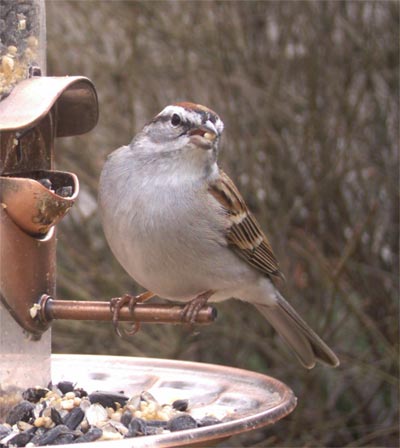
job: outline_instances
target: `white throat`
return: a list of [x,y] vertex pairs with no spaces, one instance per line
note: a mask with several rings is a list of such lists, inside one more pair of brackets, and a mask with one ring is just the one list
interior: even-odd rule
[[162,152],[151,153],[132,150],[132,162],[136,169],[139,168],[143,177],[153,184],[161,188],[169,186],[180,185],[180,186],[202,182],[209,178],[217,175],[218,169],[213,150],[206,150],[195,148],[186,147],[182,149],[176,149],[169,152]]

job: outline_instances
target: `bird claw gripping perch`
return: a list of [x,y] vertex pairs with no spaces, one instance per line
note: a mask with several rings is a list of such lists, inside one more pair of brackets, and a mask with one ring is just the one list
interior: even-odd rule
[[[110,301],[110,310],[113,315],[112,319],[112,323],[114,328],[115,333],[120,337],[122,337],[122,334],[119,328],[119,317],[121,308],[128,306],[130,314],[133,314],[134,308],[138,303],[142,303],[155,296],[153,293],[149,291],[143,293],[136,296],[132,296],[128,294],[124,294],[122,297],[112,298]],[[134,321],[131,325],[130,330],[125,330],[125,334],[128,336],[133,336],[139,331],[141,326],[139,321]]]

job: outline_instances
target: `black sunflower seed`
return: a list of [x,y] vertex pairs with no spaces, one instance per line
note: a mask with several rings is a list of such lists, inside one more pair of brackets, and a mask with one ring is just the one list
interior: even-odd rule
[[197,427],[197,423],[194,418],[187,414],[183,414],[173,417],[168,423],[168,424],[167,428],[172,432],[183,430],[196,428]]
[[23,421],[27,422],[33,417],[33,413],[34,405],[27,401],[22,401],[12,408],[9,413],[6,419],[6,423],[13,425],[19,421]]

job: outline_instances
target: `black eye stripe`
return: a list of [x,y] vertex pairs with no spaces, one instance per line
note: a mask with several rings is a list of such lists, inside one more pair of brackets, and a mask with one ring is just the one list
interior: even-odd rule
[[[157,122],[161,123],[168,122],[172,122],[173,117],[175,116],[179,119],[181,124],[184,123],[184,122],[181,117],[177,114],[174,113],[172,116],[168,115],[156,116],[152,121],[151,119],[151,123],[157,123]],[[175,127],[177,125],[176,123]]]
[[201,115],[202,121],[204,123],[209,120],[210,121],[214,124],[216,124],[218,118],[215,114],[208,112],[202,111],[197,112]]

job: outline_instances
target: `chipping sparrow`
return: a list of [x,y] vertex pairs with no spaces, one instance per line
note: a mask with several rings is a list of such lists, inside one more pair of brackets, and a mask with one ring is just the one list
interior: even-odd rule
[[100,178],[99,203],[105,235],[114,254],[126,271],[141,285],[156,295],[171,300],[188,302],[183,317],[190,322],[207,300],[217,302],[233,297],[252,303],[267,319],[295,353],[300,362],[307,368],[313,368],[317,360],[332,366],[340,365],[338,358],[286,301],[274,286],[272,279],[281,276],[278,263],[266,237],[232,181],[217,165],[218,145],[224,124],[216,113],[201,105],[190,103],[178,103],[166,107],[138,133],[131,143],[116,150],[107,159]]

